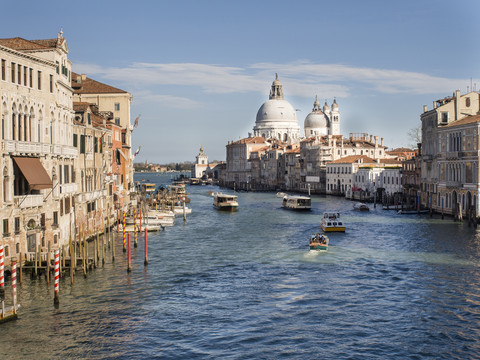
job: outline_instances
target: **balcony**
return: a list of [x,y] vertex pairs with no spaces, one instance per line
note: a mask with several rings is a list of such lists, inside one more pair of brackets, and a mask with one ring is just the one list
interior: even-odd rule
[[69,194],[76,193],[77,191],[77,184],[75,183],[71,183],[69,184],[65,184],[61,185],[61,193],[64,194]]
[[455,151],[453,152],[447,152],[446,155],[446,159],[451,160],[459,159],[459,152]]
[[26,195],[22,196],[14,196],[14,203],[15,207],[22,208],[38,207],[43,206],[43,195]]

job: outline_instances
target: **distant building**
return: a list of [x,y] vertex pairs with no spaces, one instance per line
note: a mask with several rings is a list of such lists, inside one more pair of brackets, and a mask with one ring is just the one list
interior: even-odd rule
[[208,157],[204,152],[204,148],[200,146],[200,151],[199,153],[196,157],[196,162],[192,165],[191,170],[191,177],[194,178],[200,178],[204,175],[206,170],[209,166],[208,161]]

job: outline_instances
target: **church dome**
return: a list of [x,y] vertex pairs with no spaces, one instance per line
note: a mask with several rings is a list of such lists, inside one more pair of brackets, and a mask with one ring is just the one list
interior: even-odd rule
[[313,108],[311,113],[306,116],[304,123],[304,129],[306,137],[313,135],[324,135],[328,134],[328,119],[326,115],[322,112],[320,103],[318,101],[318,97],[316,97]]
[[295,110],[291,104],[287,101],[282,99],[269,99],[261,106],[257,113],[256,120],[256,124],[268,122],[293,122],[298,125],[297,115]]
[[297,114],[295,109],[289,102],[285,100],[281,83],[276,74],[276,79],[273,81],[270,92],[269,98],[266,102],[262,104],[257,113],[255,124],[253,129],[255,136],[261,136],[265,138],[273,137],[282,141],[291,143],[298,140],[300,136],[300,127],[298,123]]
[[328,124],[327,125],[327,120],[324,114],[320,111],[321,112],[311,112],[305,119],[304,124],[304,128],[326,128]]

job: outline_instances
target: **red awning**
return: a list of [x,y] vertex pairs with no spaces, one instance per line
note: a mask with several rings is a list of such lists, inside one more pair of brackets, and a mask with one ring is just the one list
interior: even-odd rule
[[29,184],[31,190],[39,190],[53,187],[53,183],[45,169],[39,159],[40,158],[26,157],[12,157]]

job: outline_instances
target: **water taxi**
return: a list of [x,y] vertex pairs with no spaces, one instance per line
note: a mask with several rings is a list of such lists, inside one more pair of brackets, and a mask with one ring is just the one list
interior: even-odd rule
[[283,197],[282,206],[283,208],[295,210],[311,210],[311,198],[306,196],[298,196],[286,195]]
[[345,232],[346,229],[344,224],[343,223],[340,219],[340,213],[330,212],[325,212],[323,215],[321,222],[321,227],[323,231],[328,232]]
[[370,209],[366,204],[362,203],[357,203],[353,205],[353,209],[355,210],[362,211],[369,211]]
[[310,250],[327,251],[329,242],[329,238],[326,235],[318,233],[317,233],[310,235],[310,239],[309,244]]
[[218,192],[213,195],[215,196],[214,197],[213,206],[220,210],[236,210],[238,207],[238,196],[234,195],[223,194],[223,193]]

